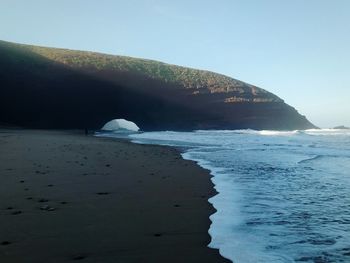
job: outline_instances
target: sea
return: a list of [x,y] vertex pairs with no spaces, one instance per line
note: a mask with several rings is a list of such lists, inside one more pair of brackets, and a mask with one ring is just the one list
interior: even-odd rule
[[217,211],[210,218],[212,222],[209,231],[211,238],[209,247],[219,249],[220,254],[236,263],[267,263],[312,262],[316,263],[341,262],[350,262],[350,130],[323,129],[283,131],[229,130],[200,130],[192,132],[147,132],[129,135],[130,140],[136,143],[166,145],[175,147],[181,150],[183,158],[194,161],[204,168],[209,170],[213,176],[212,181],[217,192],[209,201]]

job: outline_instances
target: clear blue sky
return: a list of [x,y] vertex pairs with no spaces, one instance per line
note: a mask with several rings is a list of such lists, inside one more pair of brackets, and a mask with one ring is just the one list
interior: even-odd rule
[[86,50],[154,59],[170,63],[219,72],[266,89],[278,95],[317,125],[323,127],[327,127],[341,124],[350,125],[350,1],[346,0],[194,0],[30,0],[0,0],[0,39],[9,41],[57,47]]

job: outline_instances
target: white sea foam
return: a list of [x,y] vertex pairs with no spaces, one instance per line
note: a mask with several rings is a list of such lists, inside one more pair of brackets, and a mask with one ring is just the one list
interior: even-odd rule
[[350,134],[350,130],[346,129],[308,129],[310,130],[305,130],[304,133],[309,135],[322,136],[349,136]]
[[[208,232],[211,237],[211,241],[208,247],[219,249],[221,255],[226,258],[238,262],[250,263],[267,262],[275,263],[284,262],[294,262],[292,259],[275,254],[269,255],[260,252],[262,248],[257,249],[257,247],[252,248],[255,244],[256,237],[253,236],[241,238],[240,234],[234,235],[228,235],[227,230],[237,228],[244,223],[244,220],[240,210],[239,204],[242,204],[239,187],[237,187],[232,179],[224,168],[219,168],[211,166],[209,162],[193,157],[190,152],[182,153],[184,159],[196,161],[200,166],[210,171],[213,176],[212,180],[214,187],[218,194],[212,197],[208,200],[217,211],[209,217],[212,223]],[[254,249],[254,253],[252,253],[252,249]]]
[[259,130],[246,129],[242,130],[200,130],[194,131],[201,134],[211,133],[212,134],[241,134],[256,135],[277,136],[288,136],[300,134],[317,135],[323,136],[334,135],[342,135],[346,136],[350,135],[350,130],[346,129],[318,129],[298,130],[288,131],[266,130]]

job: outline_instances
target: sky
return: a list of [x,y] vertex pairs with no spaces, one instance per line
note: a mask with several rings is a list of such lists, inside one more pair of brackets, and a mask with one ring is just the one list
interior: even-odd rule
[[152,59],[174,64],[218,72],[263,88],[278,95],[319,127],[331,127],[339,125],[350,125],[350,1],[345,0],[175,0],[32,0],[0,0],[0,39],[20,43],[84,50]]

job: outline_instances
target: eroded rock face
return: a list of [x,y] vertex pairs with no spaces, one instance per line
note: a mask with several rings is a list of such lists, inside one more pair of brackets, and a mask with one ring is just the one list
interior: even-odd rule
[[267,91],[241,81],[216,73],[171,65],[155,61],[87,52],[22,45],[0,41],[0,82],[1,86],[0,107],[1,113],[0,122],[36,128],[85,128],[98,129],[107,121],[117,116],[133,120],[143,130],[182,130],[205,129],[306,129],[315,127],[303,116],[277,96]]

